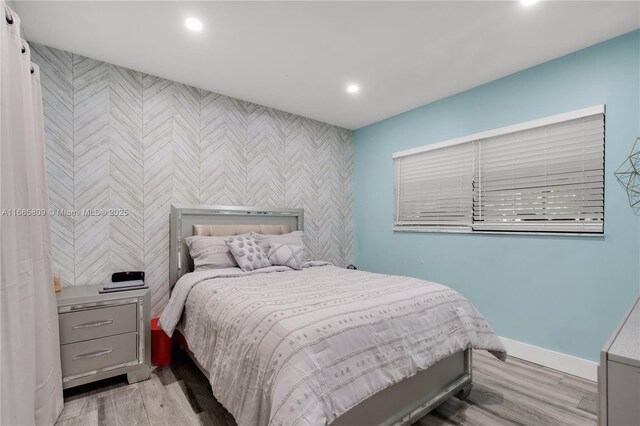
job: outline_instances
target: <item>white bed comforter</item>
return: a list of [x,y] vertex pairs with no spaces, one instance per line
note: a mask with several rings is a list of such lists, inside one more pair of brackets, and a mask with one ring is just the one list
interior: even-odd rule
[[296,271],[283,267],[273,267],[247,273],[234,269],[190,273],[180,279],[160,320],[164,330],[171,335],[179,321],[190,348],[202,366],[208,370],[214,395],[233,415],[240,425],[325,425],[375,393],[430,366],[453,353],[469,348],[486,349],[502,360],[506,357],[505,348],[477,309],[459,293],[443,285],[414,278],[377,274],[328,266],[319,266]]

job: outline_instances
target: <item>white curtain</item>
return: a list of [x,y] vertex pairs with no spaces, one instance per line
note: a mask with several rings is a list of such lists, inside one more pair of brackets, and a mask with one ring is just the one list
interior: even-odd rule
[[0,372],[1,390],[0,425],[50,425],[55,423],[63,405],[58,326],[52,273],[49,217],[45,214],[48,204],[42,106],[39,71],[36,65],[31,64],[29,46],[20,36],[20,20],[15,12],[7,9],[4,2],[0,1],[1,20],[0,25],[0,98],[1,102],[0,127],[1,138],[0,165],[0,197],[2,214],[0,218],[1,281],[0,294]]

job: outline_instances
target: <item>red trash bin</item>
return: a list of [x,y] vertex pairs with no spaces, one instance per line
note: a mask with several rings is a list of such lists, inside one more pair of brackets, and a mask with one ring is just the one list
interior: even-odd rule
[[151,360],[152,364],[158,367],[168,365],[172,359],[172,339],[168,336],[166,334],[158,324],[159,318],[153,318],[151,321]]

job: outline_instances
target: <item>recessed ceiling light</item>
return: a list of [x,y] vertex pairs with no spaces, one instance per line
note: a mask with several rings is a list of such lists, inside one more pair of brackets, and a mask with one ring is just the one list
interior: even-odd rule
[[185,24],[188,29],[195,32],[201,31],[203,27],[202,22],[196,18],[190,17],[185,20]]
[[346,89],[348,93],[357,93],[359,90],[359,86],[355,84],[350,84],[352,85],[348,85]]
[[525,6],[529,6],[537,2],[539,0],[521,0],[520,3]]

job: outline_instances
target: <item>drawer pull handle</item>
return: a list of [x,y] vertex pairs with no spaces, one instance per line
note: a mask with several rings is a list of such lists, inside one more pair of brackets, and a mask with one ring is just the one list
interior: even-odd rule
[[109,348],[107,349],[106,349],[94,352],[78,355],[73,356],[73,360],[75,360],[93,358],[101,357],[101,356],[109,354],[113,352],[113,348]]
[[80,329],[97,327],[112,324],[114,320],[110,319],[108,320],[100,321],[75,325],[71,328],[76,329]]

